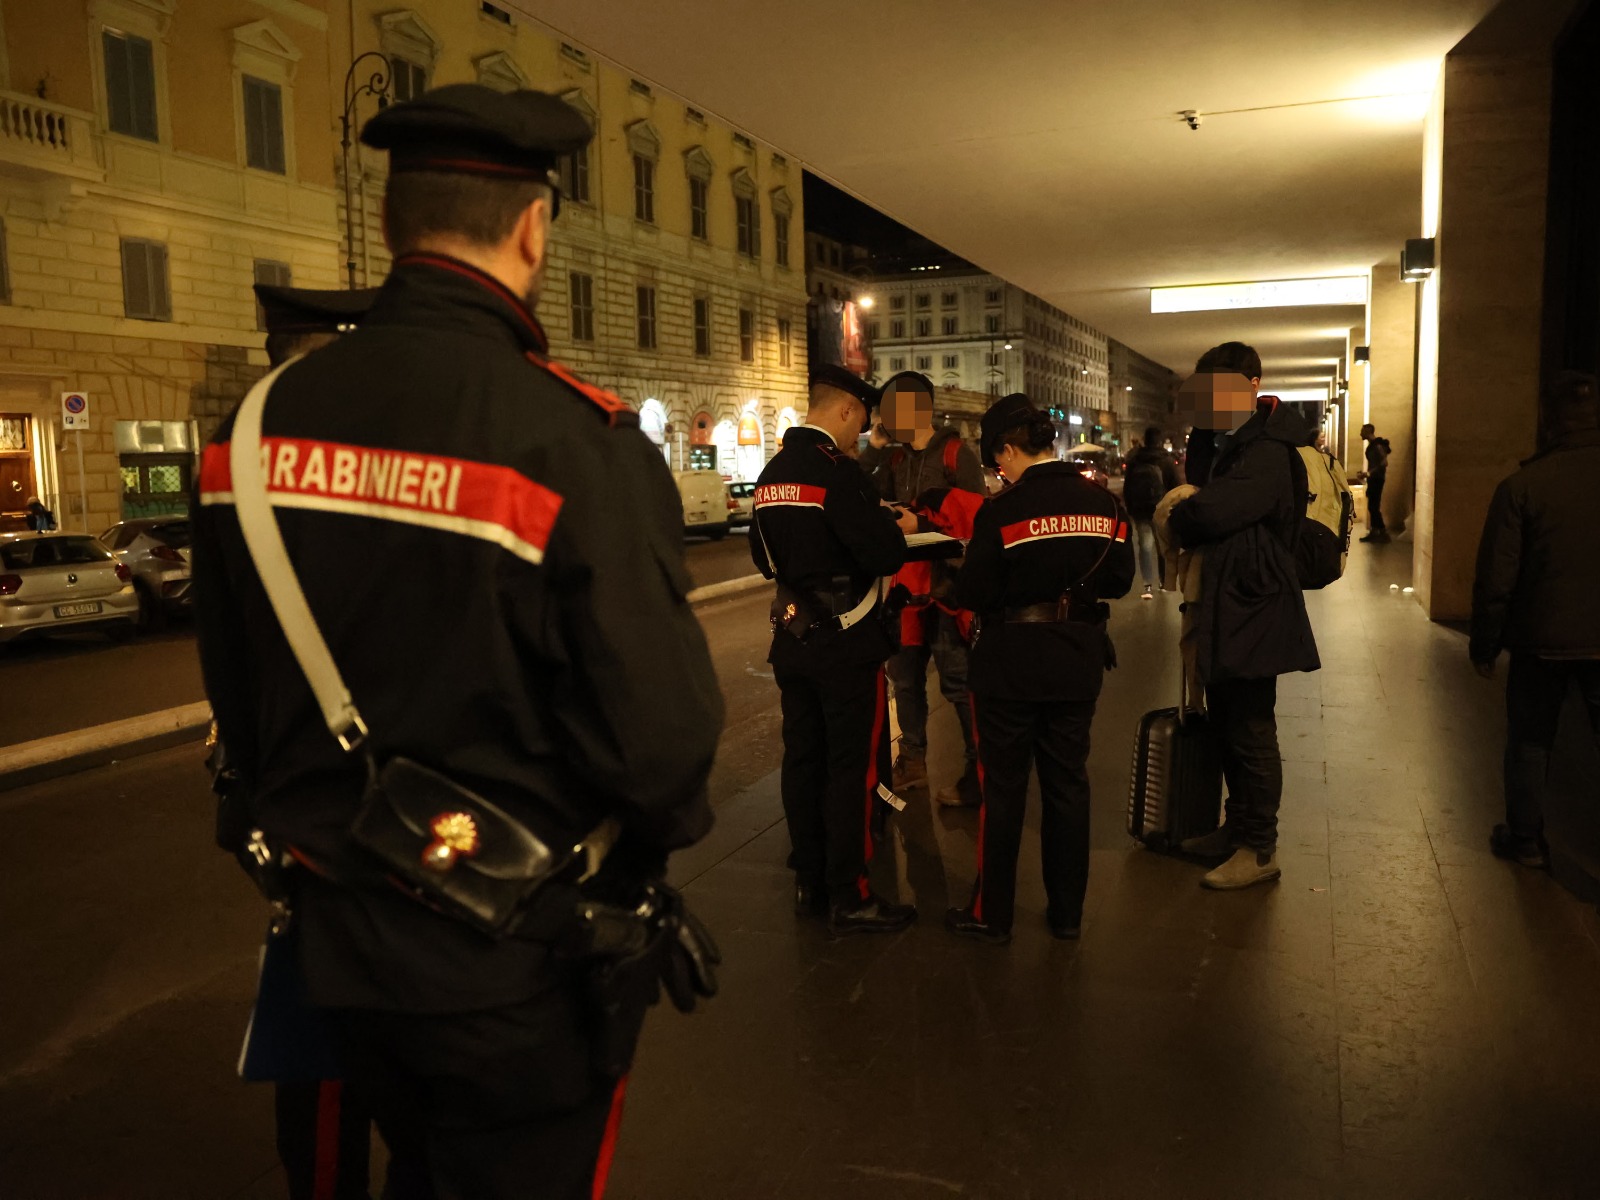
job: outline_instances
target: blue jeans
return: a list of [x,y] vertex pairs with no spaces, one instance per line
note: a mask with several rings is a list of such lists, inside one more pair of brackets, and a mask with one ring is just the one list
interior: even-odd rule
[[1161,583],[1160,560],[1153,524],[1147,520],[1134,519],[1133,523],[1135,544],[1141,578],[1146,586],[1159,589]]
[[925,758],[927,745],[927,724],[929,708],[926,688],[928,663],[931,656],[937,670],[941,692],[956,710],[963,737],[966,763],[970,766],[976,762],[969,694],[967,684],[968,646],[960,634],[955,617],[931,606],[924,618],[924,630],[930,644],[905,646],[887,662],[888,677],[892,686],[901,733],[901,753],[911,758]]

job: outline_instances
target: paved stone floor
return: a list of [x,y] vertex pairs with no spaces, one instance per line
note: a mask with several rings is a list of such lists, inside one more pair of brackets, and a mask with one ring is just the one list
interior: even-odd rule
[[[975,817],[914,806],[895,822],[880,881],[922,906],[924,922],[898,937],[827,942],[819,926],[792,917],[767,709],[732,726],[718,776],[718,829],[674,867],[726,950],[723,996],[699,1014],[654,1013],[631,1088],[612,1200],[916,1200],[963,1196],[997,1200],[1590,1197],[1600,1195],[1600,918],[1551,879],[1492,859],[1484,837],[1499,812],[1500,689],[1470,672],[1461,635],[1428,623],[1404,594],[1410,547],[1357,550],[1349,577],[1311,602],[1325,670],[1284,681],[1280,714],[1288,776],[1280,884],[1229,896],[1198,889],[1199,866],[1139,850],[1122,833],[1132,735],[1139,714],[1177,694],[1173,598],[1119,603],[1114,621],[1124,668],[1109,680],[1096,723],[1093,869],[1082,943],[1058,944],[1045,932],[1035,837],[1025,841],[1017,936],[1006,949],[953,940],[939,926],[944,906],[971,886]],[[0,881],[0,1199],[163,1198],[282,1200],[266,1092],[231,1078],[262,914],[224,857],[209,851],[203,786],[172,750],[95,775],[92,790],[60,781],[0,798],[0,823],[24,851]],[[753,636],[718,660],[730,700],[752,707],[768,699]],[[934,776],[954,772],[959,751],[952,713],[942,707],[934,713]],[[706,613],[706,621],[759,621],[761,605],[746,601]],[[1564,768],[1594,797],[1594,762]],[[83,849],[61,867],[63,831],[76,829]],[[130,895],[115,881],[145,879]]]

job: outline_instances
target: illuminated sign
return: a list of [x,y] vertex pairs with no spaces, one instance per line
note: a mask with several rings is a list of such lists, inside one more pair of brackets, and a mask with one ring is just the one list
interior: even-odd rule
[[762,446],[762,434],[758,417],[752,413],[747,413],[739,420],[737,436],[737,444],[741,446]]

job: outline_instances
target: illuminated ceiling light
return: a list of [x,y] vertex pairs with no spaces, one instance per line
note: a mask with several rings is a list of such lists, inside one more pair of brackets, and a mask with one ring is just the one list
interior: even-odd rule
[[1263,388],[1263,394],[1275,395],[1281,400],[1287,402],[1304,402],[1327,403],[1330,398],[1326,387],[1315,389],[1290,389],[1274,391]]
[[1363,275],[1150,288],[1151,312],[1155,314],[1317,305],[1354,305],[1367,303],[1368,279]]

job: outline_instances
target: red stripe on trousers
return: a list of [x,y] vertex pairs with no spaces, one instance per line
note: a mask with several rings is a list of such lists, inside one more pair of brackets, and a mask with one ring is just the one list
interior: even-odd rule
[[335,1200],[339,1169],[342,1083],[336,1080],[320,1082],[318,1091],[314,1169],[312,1199],[317,1200]]
[[976,847],[977,861],[977,885],[975,889],[973,904],[973,920],[983,921],[983,886],[984,850],[987,806],[986,799],[985,774],[978,731],[977,702],[974,693],[968,692],[975,755],[980,791],[980,802],[979,823]]
[[[874,856],[872,825],[873,804],[879,779],[877,774],[880,740],[884,733],[887,710],[886,673],[883,667],[877,674],[877,694],[869,754],[864,811],[864,863],[870,863]],[[865,873],[858,880],[858,888],[862,901],[870,897],[870,886]]]
[[628,1077],[624,1076],[618,1081],[614,1090],[594,1175],[591,1200],[602,1200],[604,1195],[620,1129]]

